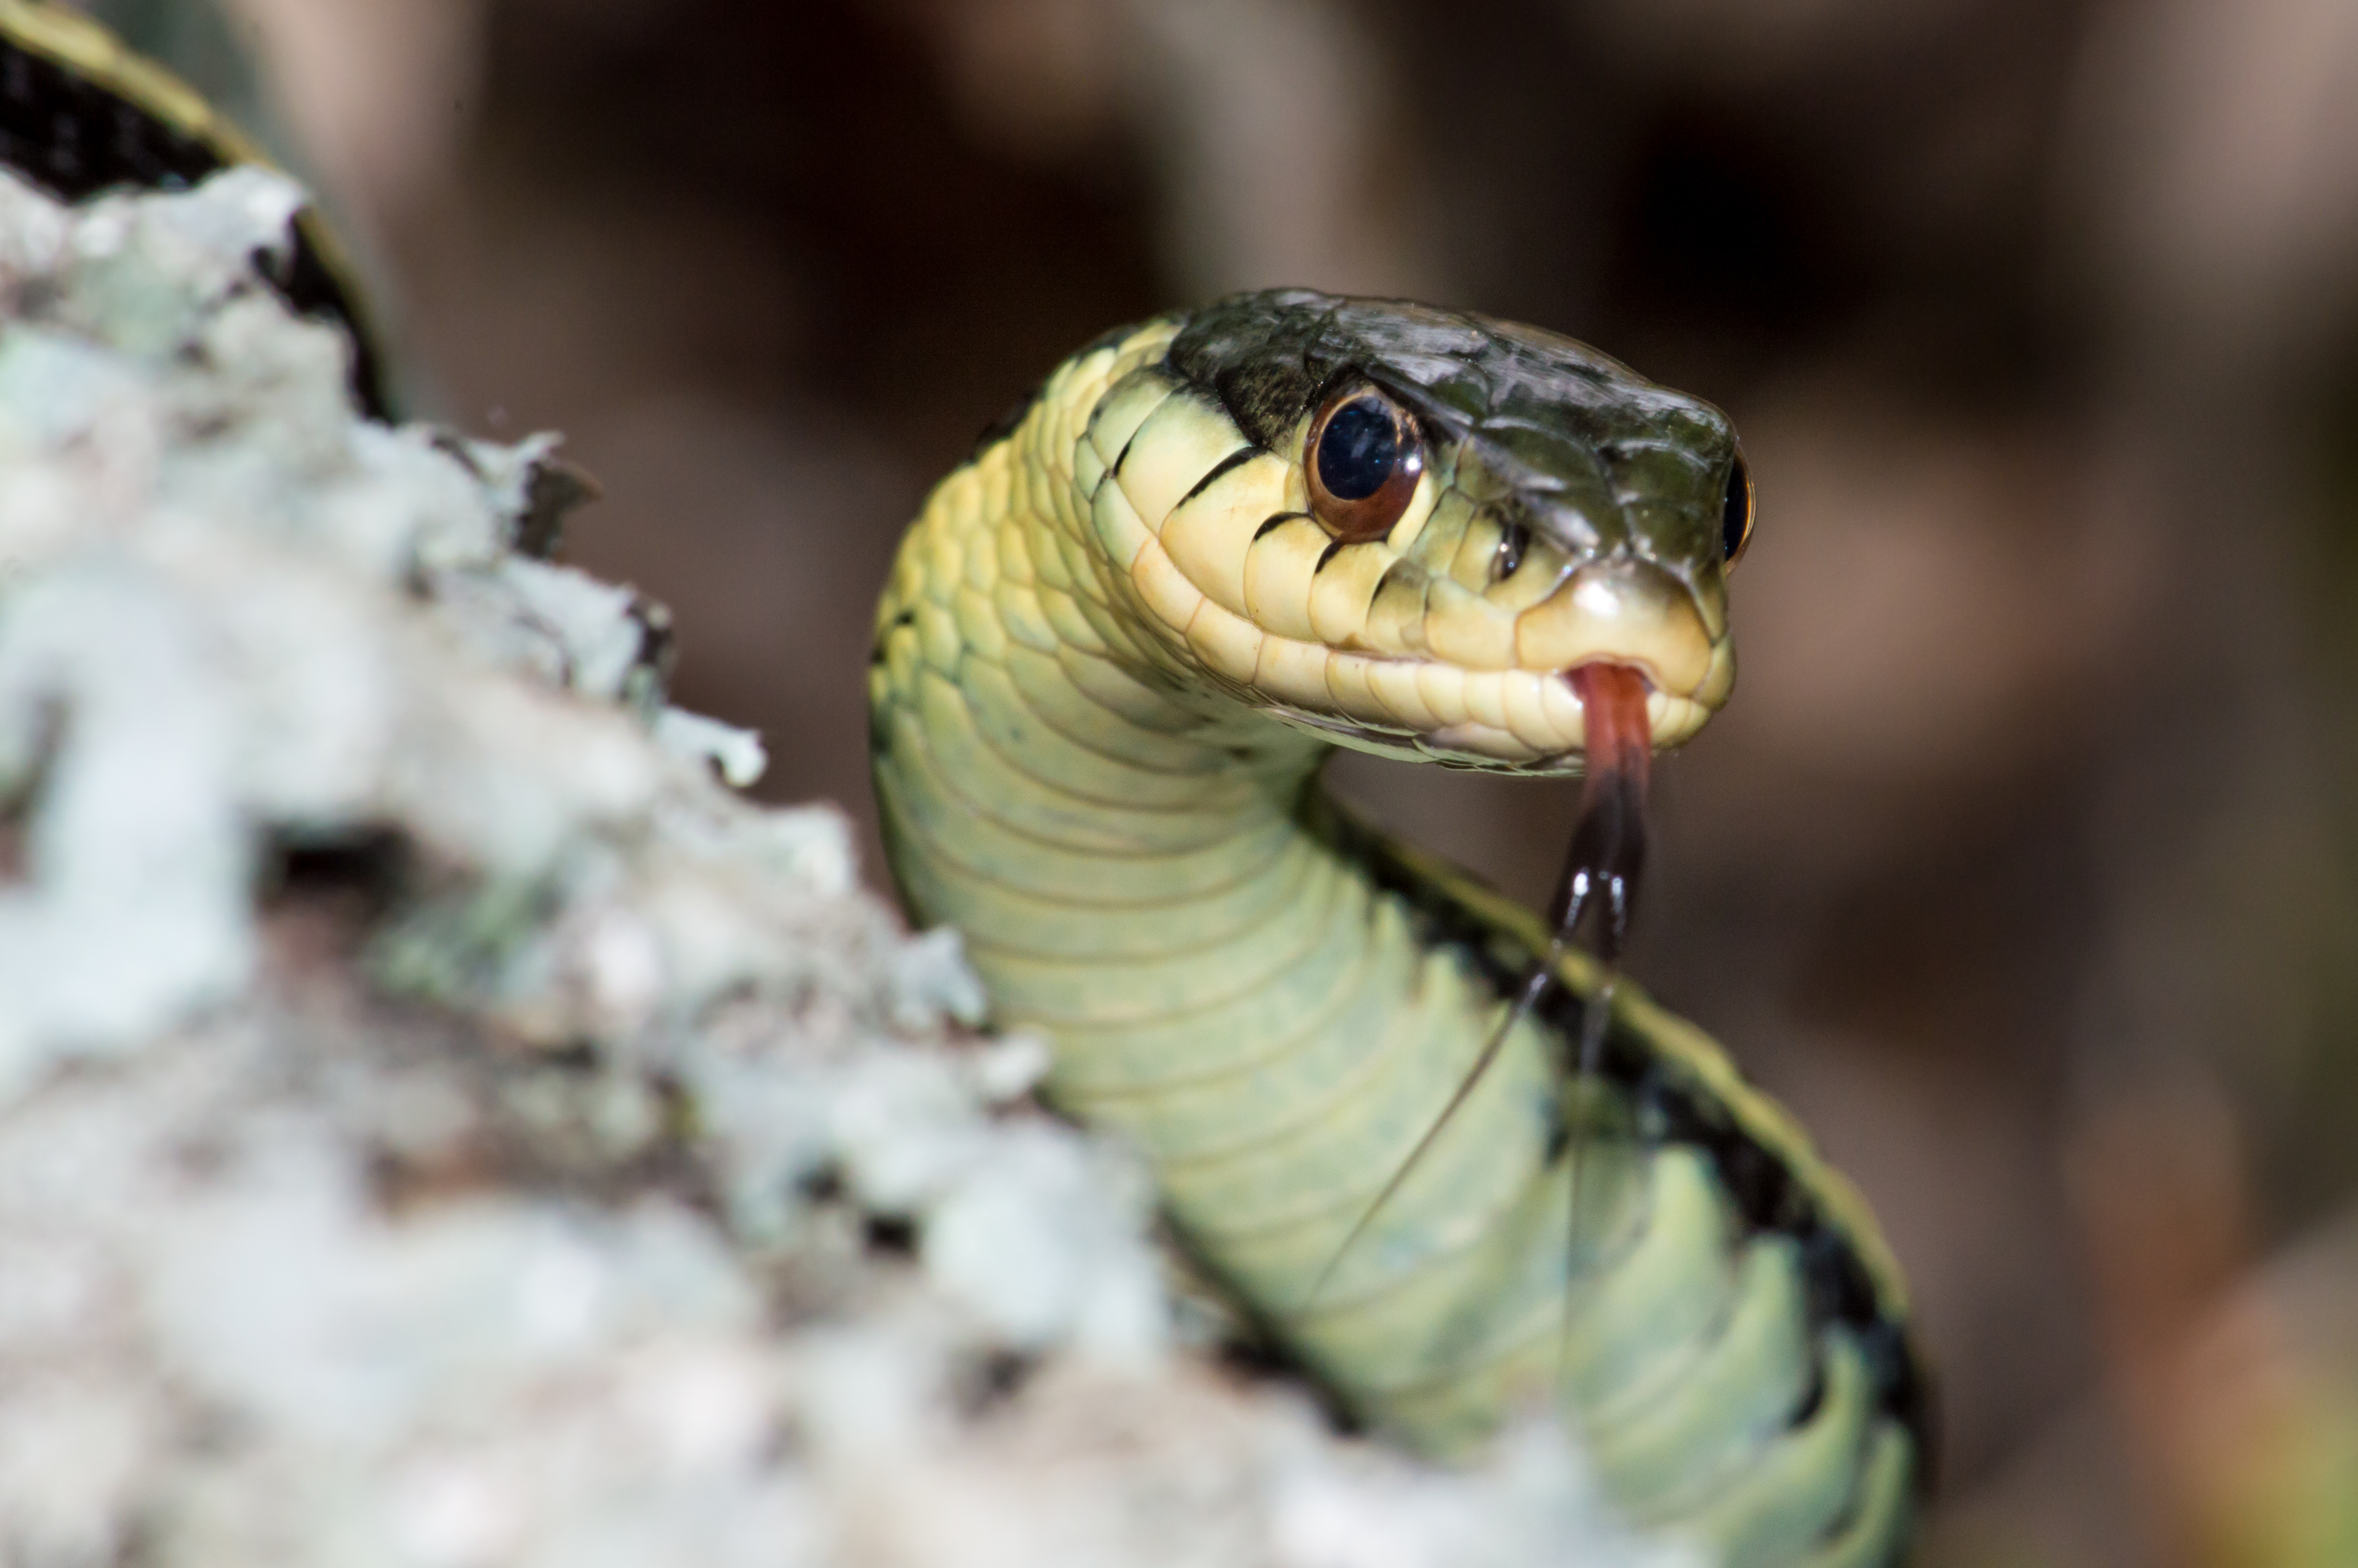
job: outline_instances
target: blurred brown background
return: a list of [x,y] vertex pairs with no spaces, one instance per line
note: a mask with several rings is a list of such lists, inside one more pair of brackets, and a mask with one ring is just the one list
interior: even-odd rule
[[[1763,524],[1736,588],[1743,675],[1731,711],[1661,773],[1662,826],[1635,972],[1794,1106],[1875,1202],[1910,1274],[1943,1391],[1944,1479],[1927,1557],[1943,1566],[2358,1563],[2358,7],[2346,0],[233,0],[314,167],[395,279],[425,402],[479,432],[560,428],[608,495],[576,523],[572,557],[669,600],[684,628],[680,697],[768,736],[766,795],[867,806],[861,674],[871,600],[904,518],[980,427],[1069,349],[1111,323],[1233,288],[1284,283],[1422,296],[1566,330],[1734,413],[1760,481]],[[1346,786],[1386,817],[1536,900],[1568,828],[1567,790],[1368,764]]]

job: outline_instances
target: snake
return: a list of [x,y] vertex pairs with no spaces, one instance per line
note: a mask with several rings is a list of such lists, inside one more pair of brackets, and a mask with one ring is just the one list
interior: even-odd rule
[[[1904,1559],[1931,1472],[1931,1392],[1898,1270],[1863,1199],[1715,1044],[1609,968],[1635,888],[1647,757],[1693,739],[1734,687],[1726,579],[1753,529],[1752,481],[1725,416],[1566,337],[1471,314],[1287,289],[1240,295],[1109,332],[1060,364],[935,488],[908,529],[879,606],[869,674],[872,764],[890,870],[914,919],[957,926],[1000,1026],[1046,1038],[1050,1105],[1132,1142],[1154,1172],[1172,1233],[1251,1324],[1356,1422],[1443,1461],[1472,1454],[1510,1420],[1538,1411],[1568,1420],[1609,1499],[1634,1523],[1697,1543],[1732,1568],[1866,1568]],[[0,0],[0,166],[70,201],[124,189],[169,191],[266,157],[185,83],[81,15],[41,0]],[[1547,921],[1347,812],[1319,782],[1336,748],[1507,773],[1588,775],[1563,893]],[[395,411],[369,310],[330,225],[306,207],[267,280],[294,308],[346,331],[355,404],[378,418]],[[1597,888],[1608,905],[1595,952],[1566,943]]]
[[[81,13],[44,0],[0,0],[0,166],[59,200],[77,203],[114,190],[181,191],[228,168],[276,166],[262,147],[178,75],[126,46],[109,29]],[[350,346],[349,380],[356,406],[373,418],[390,419],[397,411],[385,353],[349,252],[318,208],[308,203],[296,213],[285,255],[262,258],[264,278],[297,314],[335,325]]]
[[957,927],[1001,1027],[1045,1038],[1051,1106],[1130,1141],[1152,1170],[1172,1235],[1265,1339],[1323,1387],[1349,1419],[1444,1461],[1466,1455],[1530,1411],[1563,1417],[1620,1514],[1740,1568],[1856,1568],[1904,1559],[1931,1473],[1930,1391],[1898,1270],[1864,1200],[1714,1042],[1651,1000],[1549,922],[1346,810],[1320,782],[1337,748],[1449,767],[1626,782],[1651,753],[1692,740],[1734,688],[1727,575],[1753,530],[1753,481],[1727,417],[1568,337],[1479,315],[1294,289],[1243,293],[1108,333],[1064,362],[933,489],[907,530],[878,606],[869,674],[873,774],[890,867],[914,919]]

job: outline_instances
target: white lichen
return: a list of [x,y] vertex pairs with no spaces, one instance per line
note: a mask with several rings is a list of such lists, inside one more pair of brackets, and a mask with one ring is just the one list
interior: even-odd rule
[[1300,1390],[1240,1380],[1175,1349],[1147,1177],[1126,1154],[1026,1105],[1046,1057],[1037,1041],[972,1039],[984,1000],[951,935],[909,938],[857,885],[848,831],[831,809],[764,810],[728,792],[760,772],[758,740],[664,703],[665,617],[634,595],[542,558],[562,480],[548,438],[503,448],[354,417],[337,333],[291,318],[254,272],[302,198],[282,179],[242,170],[185,195],[108,199],[70,211],[0,176],[0,1557],[28,1568],[296,1563],[393,1568],[1206,1563],[1336,1568],[1686,1562],[1612,1530],[1561,1440],[1534,1433],[1476,1472],[1446,1473],[1331,1433]]

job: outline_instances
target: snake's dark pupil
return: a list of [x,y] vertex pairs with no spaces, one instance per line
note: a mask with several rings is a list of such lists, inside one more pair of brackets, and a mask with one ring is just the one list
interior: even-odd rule
[[1336,410],[1328,419],[1318,443],[1315,457],[1318,480],[1329,494],[1343,502],[1364,500],[1380,490],[1397,465],[1400,449],[1398,433],[1388,408],[1373,397],[1356,400]]

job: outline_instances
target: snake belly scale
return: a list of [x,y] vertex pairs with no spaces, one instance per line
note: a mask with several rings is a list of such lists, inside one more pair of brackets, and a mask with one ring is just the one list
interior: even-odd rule
[[1561,1401],[1617,1504],[1633,1519],[1709,1544],[1730,1564],[1880,1565],[1902,1557],[1927,1461],[1925,1381],[1909,1340],[1902,1286],[1866,1206],[1709,1040],[1621,984],[1595,1082],[1577,1085],[1564,1065],[1600,973],[1576,951],[1395,1189],[1390,1185],[1470,1070],[1549,937],[1538,918],[1348,817],[1316,783],[1334,746],[1517,773],[1578,771],[1585,720],[1564,672],[1595,659],[1640,669],[1656,746],[1690,738],[1733,685],[1725,586],[1740,460],[1724,417],[1565,338],[1480,318],[1292,291],[1237,297],[1109,336],[1068,360],[936,489],[908,533],[880,608],[870,677],[875,774],[892,869],[915,915],[961,927],[1001,1024],[1040,1032],[1055,1047],[1046,1093],[1063,1112],[1130,1137],[1152,1164],[1174,1231],[1259,1322],[1357,1415],[1432,1454],[1459,1454],[1533,1402]]

